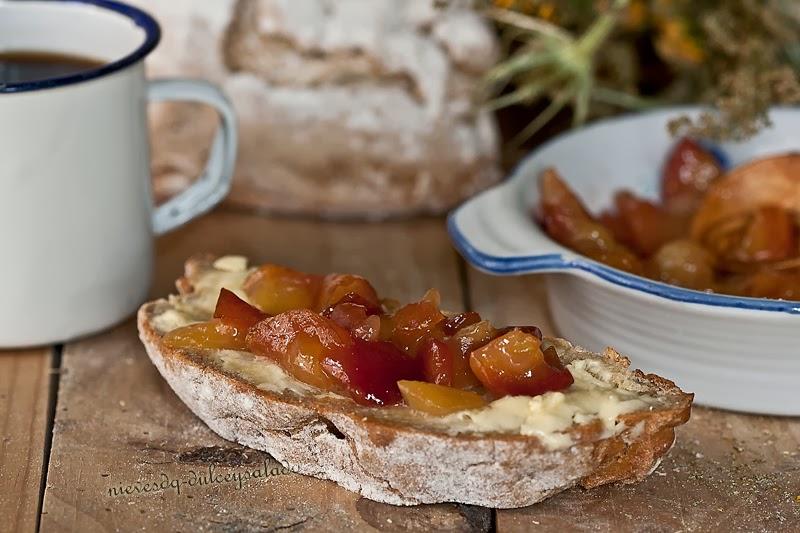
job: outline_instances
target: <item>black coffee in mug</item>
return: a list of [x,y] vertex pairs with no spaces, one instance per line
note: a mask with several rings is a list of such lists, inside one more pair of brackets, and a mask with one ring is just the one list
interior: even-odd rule
[[7,84],[22,83],[69,76],[100,67],[104,63],[95,59],[81,56],[69,55],[56,52],[26,51],[0,51],[0,85]]

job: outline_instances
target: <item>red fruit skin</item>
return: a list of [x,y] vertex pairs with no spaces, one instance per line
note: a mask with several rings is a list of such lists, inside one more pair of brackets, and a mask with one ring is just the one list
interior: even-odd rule
[[218,318],[225,324],[235,327],[241,331],[245,332],[257,323],[269,316],[243,300],[230,290],[221,288],[214,313],[214,318]]
[[760,208],[754,212],[752,219],[735,254],[736,259],[743,262],[780,261],[796,255],[798,250],[798,239],[795,218],[788,210],[768,206]]
[[639,198],[629,191],[622,190],[615,195],[615,204],[617,211],[618,223],[625,227],[622,235],[616,235],[619,240],[630,247],[641,256],[648,257],[655,253],[664,244],[678,238],[688,231],[689,218],[672,213],[662,207],[644,199]]
[[424,381],[440,385],[453,386],[454,378],[454,364],[455,355],[452,349],[445,341],[433,338],[428,338],[423,341],[419,347],[417,357],[422,362]]
[[400,380],[422,380],[422,369],[419,361],[407,355],[387,341],[365,341],[361,339],[354,339],[352,350],[346,355],[337,358],[329,357],[323,363],[326,372],[344,385],[354,400],[363,405],[393,405],[402,402],[402,396],[396,382]]
[[690,138],[683,138],[676,145],[668,157],[662,172],[662,201],[670,210],[682,212],[689,212],[695,209],[711,183],[722,174],[722,169],[713,154]]

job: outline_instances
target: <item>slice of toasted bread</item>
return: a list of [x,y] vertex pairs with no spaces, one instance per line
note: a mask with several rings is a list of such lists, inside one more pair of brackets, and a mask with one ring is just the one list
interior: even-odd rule
[[246,274],[244,259],[203,256],[187,260],[185,276],[177,281],[179,295],[144,304],[138,312],[139,335],[153,363],[184,403],[215,432],[227,439],[267,452],[296,472],[331,480],[372,500],[399,505],[454,502],[499,508],[526,507],[577,484],[588,488],[611,482],[631,483],[647,477],[674,442],[674,427],[688,421],[693,397],[659,376],[629,370],[629,360],[610,349],[595,355],[560,339],[548,339],[573,374],[583,378],[564,393],[549,393],[535,398],[509,397],[481,410],[435,418],[404,407],[364,407],[345,397],[321,391],[291,378],[275,364],[244,352],[176,350],[162,343],[163,333],[188,322],[209,319],[221,285],[237,292]]

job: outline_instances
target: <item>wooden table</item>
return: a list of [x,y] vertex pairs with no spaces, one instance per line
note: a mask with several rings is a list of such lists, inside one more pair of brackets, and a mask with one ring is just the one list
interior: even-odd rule
[[[159,376],[139,343],[132,319],[106,332],[61,346],[0,354],[0,531],[134,531],[138,530],[231,532],[312,530],[453,531],[604,531],[800,531],[800,419],[751,416],[696,407],[690,422],[678,432],[678,444],[651,477],[637,486],[610,486],[590,491],[573,489],[527,509],[500,511],[457,504],[402,508],[371,502],[328,482],[282,472],[268,455],[221,440],[190,413]],[[325,223],[260,217],[226,211],[211,214],[160,240],[153,296],[168,294],[186,256],[198,251],[247,254],[255,261],[271,261],[317,272],[342,271],[367,275],[382,293],[404,299],[419,298],[430,285],[441,289],[446,308],[472,308],[499,323],[536,323],[552,333],[539,277],[492,278],[466,267],[450,245],[441,219],[371,224]],[[235,475],[246,472],[265,474],[238,484]]]

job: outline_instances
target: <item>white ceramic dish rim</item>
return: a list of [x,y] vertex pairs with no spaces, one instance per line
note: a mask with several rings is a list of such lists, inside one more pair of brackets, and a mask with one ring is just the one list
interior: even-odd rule
[[[746,310],[760,312],[800,315],[800,302],[759,298],[751,298],[704,292],[661,283],[607,266],[571,251],[552,240],[530,218],[530,224],[548,241],[548,248],[555,251],[507,256],[494,255],[480,250],[459,225],[460,217],[494,194],[517,190],[531,178],[524,170],[539,153],[554,144],[584,133],[588,130],[604,127],[636,119],[651,113],[697,113],[701,108],[697,106],[674,106],[643,113],[625,114],[596,122],[560,135],[537,147],[520,162],[504,182],[479,194],[463,204],[448,216],[447,228],[454,245],[461,255],[478,268],[489,273],[501,275],[513,275],[531,273],[558,272],[572,273],[601,280],[636,293],[651,295],[663,300],[718,307],[718,311],[731,310]],[[779,114],[788,113],[800,115],[800,110],[786,107],[775,107],[770,112]],[[523,194],[519,194],[519,209],[525,210]]]

